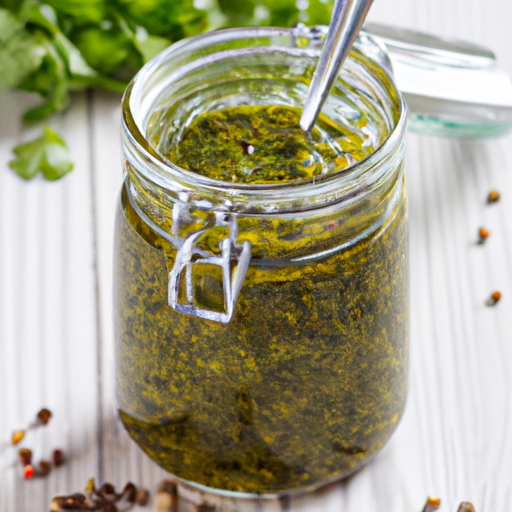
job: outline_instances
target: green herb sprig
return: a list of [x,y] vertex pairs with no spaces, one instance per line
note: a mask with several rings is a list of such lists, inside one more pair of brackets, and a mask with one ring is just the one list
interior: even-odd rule
[[[36,93],[42,98],[42,103],[24,113],[24,123],[37,123],[64,109],[70,102],[70,91],[96,87],[123,92],[127,84],[143,64],[173,42],[203,31],[232,26],[264,25],[289,26],[299,21],[311,24],[328,23],[333,0],[305,0],[302,5],[293,0],[31,0],[0,0],[0,90],[17,89]],[[24,178],[29,179],[41,172],[46,179],[57,179],[71,170],[72,164],[67,147],[63,140],[46,126],[39,138],[15,148],[16,159],[10,162],[11,168]]]

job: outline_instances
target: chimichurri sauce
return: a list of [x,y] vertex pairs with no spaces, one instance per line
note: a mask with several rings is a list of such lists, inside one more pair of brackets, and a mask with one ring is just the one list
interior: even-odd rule
[[[239,217],[239,240],[250,239],[254,252],[232,320],[227,325],[177,313],[167,303],[168,277],[176,256],[176,248],[152,229],[134,210],[124,187],[117,219],[116,319],[117,337],[117,391],[121,419],[130,435],[162,467],[181,478],[218,489],[254,493],[274,493],[312,487],[349,474],[369,459],[388,439],[403,412],[406,391],[408,299],[407,240],[403,179],[400,175],[396,184],[402,194],[379,228],[361,234],[353,244],[342,244],[347,232],[340,227],[346,219],[321,216],[306,229],[304,217],[292,221],[282,216],[248,215]],[[331,136],[326,137],[328,120],[324,120],[324,134],[305,135],[296,128],[299,111],[288,107],[246,106],[200,115],[183,131],[180,144],[171,152],[171,159],[186,169],[225,181],[272,183],[305,178],[342,168],[346,162],[363,158],[372,149],[364,146],[364,139],[331,126]],[[300,263],[274,264],[276,254],[320,254]],[[157,219],[161,228],[172,232],[171,220]]]
[[345,168],[369,155],[373,150],[368,135],[337,125],[322,114],[311,133],[307,133],[300,129],[299,122],[302,110],[298,108],[280,105],[243,105],[201,114],[183,129],[172,146],[169,157],[172,162],[192,172],[218,180],[239,183],[276,183],[307,179]]

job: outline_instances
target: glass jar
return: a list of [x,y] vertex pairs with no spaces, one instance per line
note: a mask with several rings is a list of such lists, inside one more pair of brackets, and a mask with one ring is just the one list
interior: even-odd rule
[[322,42],[322,30],[301,28],[295,29],[256,28],[234,29],[205,34],[175,44],[147,64],[128,87],[123,102],[123,148],[126,173],[117,212],[115,259],[115,288],[117,397],[120,416],[129,434],[152,459],[175,476],[195,486],[228,494],[266,496],[308,490],[351,474],[379,451],[395,428],[404,408],[407,377],[408,301],[407,222],[403,167],[406,108],[386,69],[377,63],[383,56],[381,47],[365,35],[355,46],[324,109],[325,115],[350,127],[378,146],[370,155],[340,171],[306,180],[272,185],[234,184],[211,179],[179,168],[165,157],[172,135],[201,112],[239,104],[269,104],[302,105]]

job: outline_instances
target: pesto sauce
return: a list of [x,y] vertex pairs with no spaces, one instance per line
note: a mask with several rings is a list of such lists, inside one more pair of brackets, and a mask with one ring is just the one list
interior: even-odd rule
[[[239,218],[240,240],[251,238],[253,255],[231,323],[222,324],[180,314],[167,305],[168,274],[174,263],[176,250],[141,219],[130,205],[124,188],[117,218],[116,269],[117,388],[120,416],[130,435],[150,457],[175,476],[213,488],[250,493],[273,493],[314,487],[355,471],[388,440],[402,413],[406,394],[408,314],[407,239],[404,196],[380,228],[348,247],[300,265],[268,266],[259,257],[315,248],[314,253],[341,245],[345,232],[341,218],[316,224],[310,231],[300,228],[306,222],[248,216]],[[311,151],[311,140],[294,130],[285,135],[295,141],[290,154],[277,148],[272,157],[258,151],[275,151],[276,132],[263,136],[263,123],[255,132],[247,126],[272,114],[269,106],[260,106],[200,115],[182,134],[182,143],[170,157],[179,165],[218,179],[264,183],[304,178],[319,170],[302,170],[303,151]],[[224,115],[234,120],[240,114],[240,122],[220,135],[218,129]],[[299,113],[285,106],[273,111],[281,120],[292,116],[294,124]],[[360,158],[370,149],[362,147],[363,141],[355,139],[351,158]],[[237,171],[242,160],[262,170],[248,174]],[[215,161],[223,160],[231,174],[223,175]],[[239,142],[254,145],[255,151],[249,156]],[[160,226],[171,233],[171,224],[160,219]]]

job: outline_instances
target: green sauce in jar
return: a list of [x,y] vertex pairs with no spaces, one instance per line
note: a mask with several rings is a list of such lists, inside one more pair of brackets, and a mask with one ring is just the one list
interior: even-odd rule
[[[115,276],[117,389],[120,416],[129,434],[154,461],[179,478],[218,490],[257,494],[271,494],[310,489],[345,476],[362,466],[388,440],[402,413],[406,396],[408,323],[407,226],[401,152],[381,165],[389,169],[379,175],[379,163],[364,174],[356,174],[353,165],[370,159],[384,140],[373,137],[364,117],[351,124],[322,116],[310,135],[297,128],[301,110],[281,104],[259,104],[230,105],[197,113],[173,131],[167,142],[165,158],[190,173],[221,182],[255,186],[273,192],[272,186],[315,187],[346,176],[358,185],[339,200],[335,195],[308,207],[273,208],[228,212],[236,221],[234,248],[249,243],[251,257],[230,321],[214,321],[178,312],[169,302],[169,277],[178,263],[185,241],[193,239],[197,252],[189,259],[190,283],[180,283],[179,302],[192,294],[194,307],[221,312],[226,311],[225,286],[221,267],[200,260],[208,254],[220,259],[223,245],[233,233],[233,227],[212,222],[214,196],[170,200],[165,192],[152,193],[131,162],[127,162],[128,176],[121,194],[116,227],[116,272]],[[164,123],[156,125],[167,135]],[[372,169],[378,175],[372,183]]]
[[[281,105],[242,105],[204,113],[192,121],[172,144],[169,159],[179,166],[192,172],[222,181],[261,184],[280,183],[306,179],[335,172],[361,160],[373,151],[369,135],[336,124],[321,114],[317,123],[310,134],[300,130],[299,123],[302,110],[296,107]],[[358,129],[364,128],[365,120],[361,119]]]

